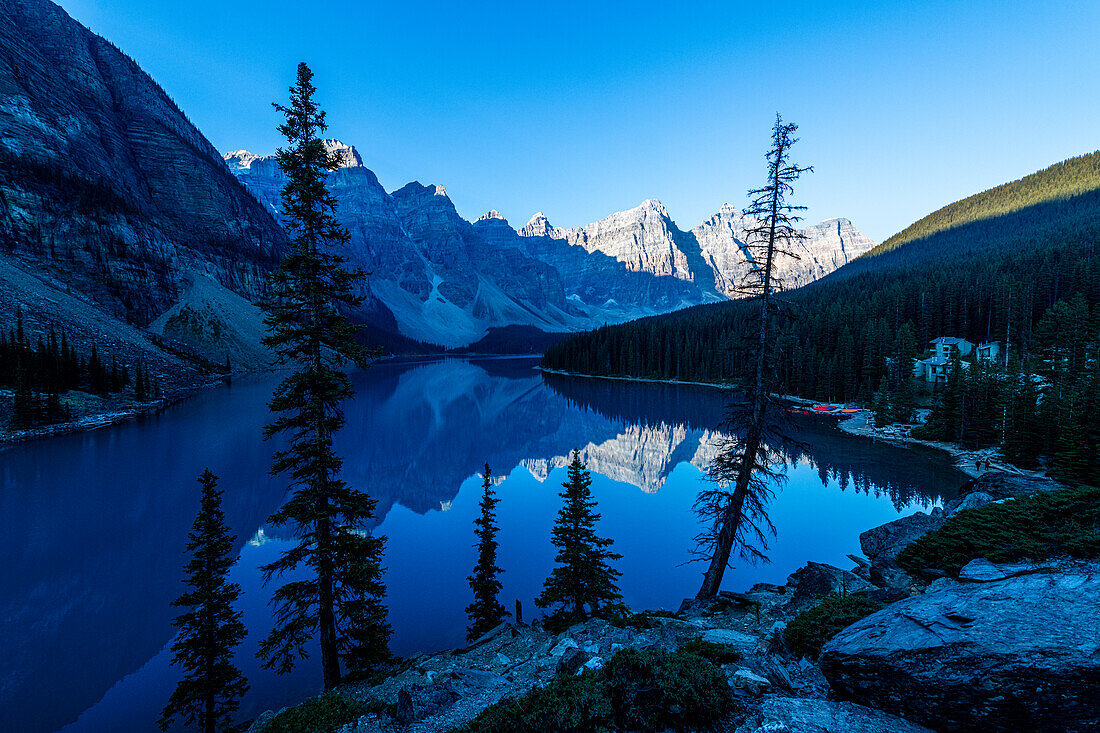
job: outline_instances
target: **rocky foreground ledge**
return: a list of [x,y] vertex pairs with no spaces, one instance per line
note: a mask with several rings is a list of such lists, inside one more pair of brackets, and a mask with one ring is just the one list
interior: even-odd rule
[[[598,669],[623,648],[674,650],[696,640],[729,646],[737,660],[720,665],[738,701],[738,714],[715,722],[714,729],[739,733],[915,733],[919,731],[1004,730],[1086,731],[1100,729],[1100,562],[1063,560],[998,564],[975,558],[954,578],[915,577],[898,566],[897,553],[962,510],[1062,487],[1054,481],[992,475],[970,482],[948,506],[896,520],[860,535],[865,557],[851,556],[856,565],[851,571],[811,562],[791,575],[784,586],[760,584],[745,593],[723,593],[718,602],[703,607],[686,600],[678,612],[643,614],[621,627],[597,618],[555,634],[536,625],[501,624],[469,647],[410,658],[404,671],[376,685],[346,685],[344,695],[386,704],[386,711],[365,715],[338,730],[342,733],[442,733],[465,723],[503,697],[518,697],[559,677]],[[885,607],[844,629],[825,645],[819,663],[790,652],[784,633],[788,623],[829,594],[858,594]],[[255,721],[249,733],[262,733],[275,714],[268,712]]]

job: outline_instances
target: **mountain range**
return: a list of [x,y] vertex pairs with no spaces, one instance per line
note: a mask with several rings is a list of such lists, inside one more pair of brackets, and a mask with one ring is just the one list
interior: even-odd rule
[[[352,237],[346,255],[352,264],[372,273],[364,297],[392,314],[402,335],[448,347],[466,346],[497,326],[523,325],[553,332],[573,331],[727,299],[753,262],[745,246],[745,229],[752,222],[734,208],[725,204],[714,216],[689,231],[680,230],[660,201],[653,199],[580,228],[555,228],[541,211],[516,230],[494,209],[470,223],[458,214],[444,187],[412,182],[388,194],[354,147],[333,139],[325,141],[329,149],[343,156],[343,165],[329,176],[328,185],[339,203],[337,215]],[[831,219],[804,230],[807,238],[798,244],[800,259],[789,264],[781,274],[789,288],[800,286],[827,274],[876,246],[846,219]],[[237,149],[224,155],[229,168],[276,218],[280,217],[279,193],[286,181],[274,158]]]
[[[283,175],[273,158],[239,151],[221,156],[159,85],[127,55],[46,0],[6,0],[0,6],[0,321],[12,326],[20,313],[32,340],[57,325],[82,354],[94,348],[124,364],[146,363],[165,388],[193,379],[216,363],[251,369],[269,363],[259,339],[264,327],[258,303],[286,245],[278,204]],[[345,163],[327,182],[339,201],[339,217],[352,235],[346,258],[371,273],[356,320],[371,326],[364,337],[394,352],[464,347],[486,338],[505,350],[513,336],[569,332],[726,299],[751,261],[743,250],[744,217],[729,205],[689,232],[679,229],[659,201],[651,200],[578,229],[555,227],[540,213],[516,230],[496,211],[469,222],[459,215],[443,187],[413,182],[388,193],[354,148],[333,140],[329,144],[345,154]],[[845,219],[833,219],[808,229],[803,259],[786,273],[789,285],[801,285],[832,271],[875,245]]]

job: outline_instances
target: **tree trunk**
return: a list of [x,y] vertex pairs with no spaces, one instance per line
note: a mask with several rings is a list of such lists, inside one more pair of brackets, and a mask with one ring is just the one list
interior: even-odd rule
[[743,516],[744,503],[749,490],[757,456],[763,440],[765,412],[768,395],[765,377],[768,350],[769,322],[773,269],[776,244],[776,223],[779,210],[780,189],[779,172],[782,165],[784,149],[781,144],[777,150],[776,162],[771,172],[771,208],[767,239],[767,252],[762,280],[760,319],[752,400],[752,417],[742,448],[742,465],[735,482],[735,490],[723,515],[713,555],[696,598],[702,600],[713,598],[718,594]]

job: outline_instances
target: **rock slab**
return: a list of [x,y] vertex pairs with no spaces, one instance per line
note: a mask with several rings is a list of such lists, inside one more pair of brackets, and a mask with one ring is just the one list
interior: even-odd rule
[[1044,730],[1085,731],[1100,728],[1100,562],[1068,562],[1013,576],[1007,568],[1002,579],[983,563],[973,568],[976,582],[944,584],[930,592],[905,599],[842,630],[822,650],[821,669],[840,697],[894,713],[941,731],[986,730]]

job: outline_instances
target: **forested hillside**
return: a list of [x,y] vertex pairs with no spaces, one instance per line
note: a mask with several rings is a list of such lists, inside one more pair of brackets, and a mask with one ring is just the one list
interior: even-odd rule
[[[1100,152],[1062,162],[1024,178],[952,204],[919,221],[868,254],[818,282],[784,295],[787,306],[777,329],[776,369],[783,392],[831,401],[872,400],[876,391],[896,392],[907,381],[912,358],[924,352],[930,339],[943,335],[964,337],[977,343],[992,340],[1007,341],[1014,365],[1048,378],[1056,376],[1056,355],[1068,333],[1087,347],[1076,365],[1094,367],[1100,308]],[[709,381],[742,379],[744,362],[740,354],[748,308],[737,302],[700,307],[579,334],[548,349],[543,361],[545,367],[583,373]],[[1084,379],[1084,369],[1063,376]],[[1073,409],[1084,417],[1085,406],[1078,401]],[[1059,382],[1054,391],[1065,394]]]

